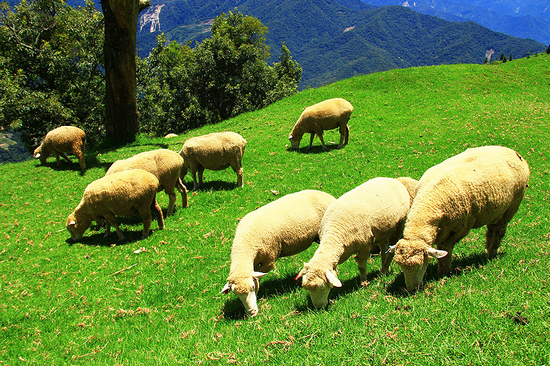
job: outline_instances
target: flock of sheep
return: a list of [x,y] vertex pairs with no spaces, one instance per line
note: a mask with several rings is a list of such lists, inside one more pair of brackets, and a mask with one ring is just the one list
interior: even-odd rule
[[[256,297],[260,278],[274,268],[277,259],[304,251],[315,241],[319,242],[318,249],[295,278],[302,280],[302,287],[309,292],[313,305],[317,308],[326,307],[331,288],[343,286],[337,276],[337,266],[355,254],[361,280],[366,280],[366,263],[374,247],[380,248],[381,272],[387,271],[393,259],[402,268],[408,291],[419,288],[431,258],[438,258],[438,274],[443,275],[450,273],[453,247],[474,228],[487,226],[485,250],[490,257],[495,255],[510,221],[518,209],[525,192],[530,174],[527,162],[516,151],[500,146],[485,146],[469,149],[428,169],[419,180],[403,177],[395,179],[380,177],[372,179],[349,191],[337,199],[323,191],[306,190],[284,196],[246,215],[237,226],[231,252],[231,264],[227,282],[221,292],[233,292],[240,298],[248,314],[254,317],[258,312]],[[175,188],[181,193],[183,207],[187,207],[187,191],[181,180],[190,168],[195,189],[201,187],[204,169],[219,170],[231,166],[237,175],[237,186],[243,187],[243,171],[241,163],[247,141],[234,132],[220,132],[188,139],[179,153],[164,149],[145,152],[112,164],[105,176],[88,185],[79,204],[67,219],[67,227],[73,240],[79,240],[93,221],[106,225],[106,237],[110,232],[110,226],[114,226],[120,240],[124,238],[115,217],[139,214],[144,223],[143,238],[148,235],[154,209],[159,228],[165,227],[162,212],[156,200],[156,192],[163,190],[170,196],[167,216],[172,214],[176,199]],[[293,149],[297,148],[303,135],[310,132],[310,148],[315,135],[319,136],[324,149],[323,130],[340,128],[340,149],[350,138],[347,124],[354,107],[344,99],[334,98],[306,108],[296,123],[289,137]],[[49,132],[34,154],[44,163],[49,154],[54,154],[59,165],[59,155],[70,161],[64,153],[73,152],[79,159],[81,168],[85,170],[84,155],[85,135],[79,128],[64,126]]]

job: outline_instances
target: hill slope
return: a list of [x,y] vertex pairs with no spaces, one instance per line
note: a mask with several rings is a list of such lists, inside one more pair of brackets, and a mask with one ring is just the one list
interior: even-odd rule
[[[137,143],[112,151],[90,151],[87,155],[88,171],[81,177],[77,162],[56,167],[53,157],[44,167],[37,161],[0,165],[0,175],[6,183],[0,186],[0,361],[17,360],[30,364],[150,364],[291,364],[352,365],[367,364],[462,365],[467,364],[536,365],[548,364],[548,274],[550,270],[549,216],[550,192],[550,104],[547,85],[550,77],[550,56],[541,55],[505,63],[421,67],[371,74],[304,91],[260,110],[170,139],[141,137]],[[403,276],[395,263],[391,274],[379,277],[380,260],[374,256],[368,265],[368,283],[360,284],[356,263],[351,259],[339,266],[338,276],[345,286],[331,291],[329,309],[315,312],[308,304],[308,295],[293,278],[314,253],[316,244],[299,255],[278,260],[276,269],[263,278],[258,295],[260,312],[256,319],[243,318],[242,304],[232,295],[219,294],[228,276],[231,244],[239,217],[285,194],[305,189],[320,189],[337,197],[374,176],[419,178],[427,168],[467,148],[491,144],[505,145],[518,151],[530,164],[531,177],[524,202],[508,228],[498,257],[488,260],[483,254],[484,230],[475,230],[455,247],[452,276],[436,279],[434,265],[429,265],[426,288],[414,294],[402,294]],[[189,194],[189,208],[182,209],[178,198],[175,215],[166,219],[164,231],[152,224],[153,235],[140,241],[141,220],[121,219],[127,242],[103,237],[103,230],[92,226],[81,243],[71,243],[64,222],[89,183],[103,176],[111,163],[139,152],[164,147],[177,151],[188,137],[224,130],[237,131],[249,142],[243,160],[245,188],[235,188],[236,175],[231,171],[205,171],[205,189]],[[337,95],[354,104],[349,145],[335,150],[338,133],[331,130],[324,135],[330,151],[323,153],[316,138],[312,150],[287,151],[287,136],[304,107]],[[167,208],[167,195],[162,192],[157,195],[161,207]]]

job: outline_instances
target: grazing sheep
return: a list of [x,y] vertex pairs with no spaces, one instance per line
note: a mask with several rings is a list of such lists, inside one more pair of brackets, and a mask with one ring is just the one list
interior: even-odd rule
[[[189,168],[191,171],[195,190],[201,187],[203,183],[203,173],[205,169],[214,170],[223,170],[231,166],[237,175],[237,187],[243,187],[243,169],[241,163],[247,141],[239,134],[232,132],[222,132],[218,133],[212,133],[205,135],[191,138],[185,142],[179,154],[183,157],[184,161],[181,177],[183,179]],[[198,183],[196,175],[197,171],[199,176]]]
[[438,270],[440,276],[450,273],[453,246],[470,232],[472,228],[487,226],[485,250],[490,257],[495,255],[505,233],[507,225],[518,209],[526,188],[530,174],[527,162],[515,151],[505,147],[495,146],[485,146],[471,149],[448,159],[426,171],[419,181],[417,192],[405,225],[403,237],[392,250],[395,254],[395,260],[403,269],[407,290],[419,288],[431,257],[438,258]]
[[62,126],[49,131],[46,135],[42,143],[34,151],[34,158],[40,159],[41,163],[45,164],[48,157],[52,154],[56,157],[57,165],[60,166],[60,155],[71,164],[71,161],[65,153],[73,153],[78,159],[82,172],[86,169],[84,153],[85,153],[85,148],[86,136],[84,131],[79,128],[71,126]]
[[176,152],[165,149],[159,149],[140,153],[132,157],[123,160],[119,160],[112,164],[106,173],[108,175],[125,170],[136,169],[142,169],[154,175],[159,181],[158,192],[163,190],[169,195],[169,203],[166,217],[172,214],[176,201],[176,197],[175,188],[177,187],[181,195],[183,207],[187,207],[187,191],[180,178],[181,171],[183,167],[183,158]]
[[340,136],[339,149],[343,147],[344,143],[348,145],[349,139],[349,131],[348,122],[353,111],[353,107],[347,100],[340,98],[333,98],[310,106],[305,109],[297,121],[289,136],[292,149],[298,149],[302,136],[306,133],[310,133],[310,141],[308,149],[312,147],[312,143],[316,133],[321,141],[323,149],[327,150],[323,137],[323,131],[339,128]]
[[371,251],[374,246],[379,246],[382,261],[381,272],[385,273],[388,269],[393,255],[387,253],[389,246],[395,244],[402,236],[403,226],[412,201],[408,188],[413,189],[418,182],[410,178],[393,179],[380,177],[372,179],[350,191],[344,194],[329,206],[322,219],[319,230],[320,244],[312,259],[306,264],[296,278],[302,277],[302,286],[309,292],[313,305],[317,308],[325,307],[328,303],[328,296],[332,287],[341,287],[342,285],[336,275],[336,267],[347,260],[351,255],[355,254],[362,282],[367,280],[366,265]]
[[306,190],[289,194],[254,211],[247,214],[240,222],[237,227],[231,253],[231,261],[230,272],[222,293],[234,292],[241,300],[246,310],[251,316],[255,316],[258,311],[256,296],[259,286],[259,279],[275,267],[275,262],[279,257],[290,256],[306,250],[314,241],[318,240],[318,231],[321,220],[326,209],[336,199],[330,194],[314,190]]
[[68,216],[66,225],[74,241],[80,240],[92,221],[101,222],[106,221],[106,238],[110,233],[110,225],[114,226],[118,235],[119,240],[123,240],[124,236],[114,216],[132,216],[137,214],[142,218],[144,225],[142,238],[148,237],[151,221],[151,209],[154,208],[160,230],[164,228],[164,223],[161,209],[156,200],[157,187],[159,186],[159,180],[152,174],[140,169],[134,169],[108,175],[89,184],[85,190],[81,201],[72,213]]

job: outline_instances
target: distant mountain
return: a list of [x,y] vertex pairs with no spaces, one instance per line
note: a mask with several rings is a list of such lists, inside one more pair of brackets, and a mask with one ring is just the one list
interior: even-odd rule
[[[503,54],[517,58],[547,50],[547,46],[531,39],[522,39],[496,32],[470,21],[453,22],[420,13],[403,6],[376,6],[389,1],[411,4],[414,0],[195,0],[151,0],[151,6],[141,14],[138,26],[137,44],[139,55],[145,58],[156,44],[156,37],[163,32],[168,39],[182,43],[200,41],[211,36],[210,27],[214,18],[222,13],[238,9],[242,14],[257,17],[269,30],[266,43],[271,47],[271,63],[276,62],[280,54],[281,43],[285,42],[295,60],[301,64],[303,72],[300,88],[315,87],[356,75],[408,67],[460,63],[483,63],[487,54],[493,52],[497,56]],[[469,5],[479,5],[476,9],[480,17],[489,14],[500,3],[515,4],[506,10],[513,13],[513,7],[519,5],[519,0],[461,0]],[[520,5],[516,12],[532,16],[533,28],[541,18],[535,16],[540,13],[546,14],[541,8],[542,0],[520,0],[529,5],[529,10]],[[418,0],[413,4],[436,4],[447,0]],[[439,15],[458,20],[465,20],[457,15],[447,15],[444,8]],[[67,0],[73,6],[83,4],[83,0]],[[515,27],[526,28],[522,22]]]
[[546,45],[550,44],[550,2],[546,0],[361,0],[366,3],[379,6],[398,5],[408,7],[423,14],[436,16],[451,21],[473,21],[492,30],[500,32],[521,38],[533,39]]
[[424,15],[402,6],[377,7],[357,0],[190,0],[152,0],[151,12],[156,7],[162,6],[157,19],[160,28],[150,32],[151,27],[144,25],[138,33],[139,52],[144,57],[156,43],[155,37],[163,31],[168,39],[180,42],[199,41],[210,36],[209,29],[213,18],[223,12],[233,11],[236,7],[242,14],[255,16],[269,28],[267,43],[271,47],[272,61],[276,61],[280,53],[281,42],[285,42],[294,57],[303,67],[302,88],[309,86],[314,87],[355,75],[407,67],[459,63],[483,63],[488,50],[494,50],[496,55],[504,54],[516,58],[546,50],[545,45],[531,40],[520,39],[492,31],[472,22],[451,22],[432,16]]

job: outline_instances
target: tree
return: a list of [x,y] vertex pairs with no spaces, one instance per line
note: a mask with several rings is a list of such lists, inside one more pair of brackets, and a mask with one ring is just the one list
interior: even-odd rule
[[546,51],[547,54],[550,54],[550,45],[549,45]]
[[74,8],[67,5],[61,0],[43,0],[29,1],[23,0],[12,9],[6,2],[0,6],[0,126],[5,129],[21,131],[23,140],[29,150],[33,149],[48,131],[61,125],[74,125],[82,128],[88,133],[90,143],[95,143],[103,131],[104,107],[103,103],[104,81],[102,70],[102,48],[103,15],[96,10],[90,0],[84,7]]
[[139,130],[139,126],[137,110],[136,61],[136,33],[139,13],[150,5],[149,0],[102,0],[101,4],[105,20],[105,40],[104,47],[106,90],[105,98],[106,114],[106,124],[107,139],[114,143],[123,143],[133,141]]
[[266,28],[258,19],[235,12],[221,15],[214,20],[211,37],[191,48],[190,44],[179,45],[175,42],[168,43],[164,35],[157,37],[158,44],[147,58],[138,64],[139,108],[141,125],[144,131],[160,135],[172,132],[180,132],[206,124],[218,122],[244,112],[259,109],[287,96],[296,93],[302,70],[298,63],[293,60],[287,47],[283,43],[281,60],[271,67],[267,63],[269,56],[269,49],[265,42]]

